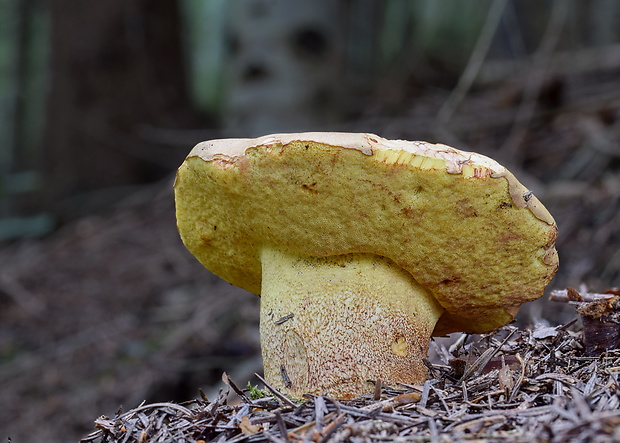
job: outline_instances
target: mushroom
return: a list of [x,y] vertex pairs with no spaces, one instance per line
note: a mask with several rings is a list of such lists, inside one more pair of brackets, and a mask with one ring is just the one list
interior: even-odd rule
[[178,171],[175,186],[177,225],[185,246],[206,268],[233,284],[260,295],[260,330],[265,379],[281,392],[299,397],[306,393],[351,398],[371,391],[378,380],[387,385],[422,383],[428,375],[424,362],[431,337],[458,331],[473,333],[488,332],[511,321],[522,303],[539,298],[559,266],[554,244],[558,230],[552,217],[535,196],[501,165],[486,156],[457,150],[446,145],[383,139],[374,134],[326,133],[274,134],[255,139],[220,139],[197,144]]

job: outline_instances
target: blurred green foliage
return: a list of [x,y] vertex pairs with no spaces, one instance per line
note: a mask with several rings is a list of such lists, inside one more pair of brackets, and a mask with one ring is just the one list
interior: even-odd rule
[[221,104],[222,94],[221,84],[222,80],[222,65],[224,61],[226,0],[182,0],[181,5],[183,17],[186,24],[186,32],[185,36],[186,52],[190,66],[190,85],[194,102],[200,108],[208,111],[212,115],[217,115]]
[[385,3],[381,33],[379,37],[380,43],[380,54],[383,60],[392,60],[400,56],[403,48],[413,48],[416,53],[428,56],[434,54],[455,67],[460,69],[467,60],[483,25],[490,5],[490,0],[470,2],[455,2],[451,0],[419,1],[397,0]]

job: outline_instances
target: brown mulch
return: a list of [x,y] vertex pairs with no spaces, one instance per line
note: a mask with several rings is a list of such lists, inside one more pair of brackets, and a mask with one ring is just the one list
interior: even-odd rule
[[302,402],[286,399],[270,388],[266,388],[267,397],[253,399],[225,378],[234,391],[239,391],[237,401],[229,402],[229,388],[210,401],[205,397],[182,404],[168,403],[144,404],[110,418],[103,416],[95,421],[96,430],[81,442],[217,442],[329,442],[347,441],[370,442],[393,441],[491,441],[604,442],[620,440],[620,391],[618,385],[620,370],[620,350],[608,351],[597,357],[586,357],[579,332],[569,324],[557,327],[539,326],[532,330],[520,330],[511,325],[490,334],[474,337],[463,336],[449,347],[434,343],[443,361],[428,364],[432,377],[421,386],[403,386],[398,389],[383,388],[379,399],[375,400],[370,396],[353,401],[339,401],[331,398],[312,396]]

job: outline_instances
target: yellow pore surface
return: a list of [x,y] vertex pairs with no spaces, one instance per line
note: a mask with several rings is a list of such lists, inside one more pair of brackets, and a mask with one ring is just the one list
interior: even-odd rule
[[494,177],[474,165],[467,165],[460,174],[447,173],[445,160],[426,155],[390,149],[375,149],[368,155],[357,150],[304,141],[248,148],[243,156],[228,157],[224,155],[208,161],[191,155],[179,170],[175,187],[178,228],[184,243],[203,265],[226,280],[258,295],[261,289],[260,249],[265,244],[312,256],[328,256],[352,253],[368,253],[388,258],[404,269],[433,294],[446,311],[434,332],[441,334],[453,331],[481,332],[491,330],[510,321],[521,303],[540,297],[557,268],[557,257],[553,248],[557,230],[550,216],[539,219],[527,208],[519,208],[512,198],[508,187],[521,186],[511,174]]

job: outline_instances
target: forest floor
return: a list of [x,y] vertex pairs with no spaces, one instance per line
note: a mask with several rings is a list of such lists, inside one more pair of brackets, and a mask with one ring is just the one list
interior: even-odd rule
[[[508,374],[501,381],[501,369],[483,370],[469,378],[456,377],[445,360],[433,361],[432,377],[426,385],[395,391],[384,389],[379,400],[363,399],[348,404],[316,396],[299,405],[269,397],[256,400],[242,398],[233,406],[218,395],[223,371],[240,386],[261,384],[253,374],[260,371],[257,297],[222,282],[202,268],[181,245],[175,226],[171,178],[146,187],[105,211],[73,221],[46,238],[21,240],[5,244],[0,251],[0,437],[18,443],[41,441],[77,441],[98,428],[98,437],[111,439],[121,422],[138,430],[153,423],[168,423],[186,431],[194,420],[205,426],[206,438],[221,435],[232,438],[256,429],[255,441],[304,437],[321,442],[337,436],[363,434],[434,441],[451,431],[460,439],[471,438],[562,441],[563,436],[590,438],[597,432],[602,442],[618,424],[618,413],[607,412],[618,400],[618,355],[613,352],[595,360],[582,354],[579,321],[566,328],[554,328],[577,318],[573,308],[544,299],[527,305],[518,316],[517,329],[508,341],[493,336],[468,338],[472,346],[452,351],[452,358],[477,359],[476,343],[498,348],[497,359],[503,356]],[[435,140],[492,156],[507,166],[535,193],[555,217],[559,227],[560,270],[549,289],[561,289],[585,284],[597,292],[620,284],[620,76],[620,66],[574,66],[557,59],[551,76],[511,77],[502,64],[486,71],[484,80],[448,113],[452,117],[433,131],[435,118],[449,98],[449,91],[427,90],[413,82],[405,100],[387,84],[381,92],[382,102],[335,130],[374,132],[387,138]],[[206,394],[207,401],[197,394],[200,387]]]
[[[181,404],[172,403],[144,404],[114,417],[100,417],[96,422],[97,430],[81,441],[86,442],[156,441],[297,442],[355,441],[366,442],[410,441],[452,442],[456,441],[547,442],[603,442],[620,440],[620,397],[618,393],[618,376],[620,372],[620,350],[606,352],[597,357],[585,355],[579,333],[572,332],[569,325],[550,327],[540,325],[532,330],[519,330],[515,327],[506,327],[472,341],[458,341],[448,347],[434,343],[441,362],[428,365],[431,376],[423,385],[376,389],[375,394],[348,401],[318,396],[306,396],[305,401],[291,400],[267,385],[265,390],[241,389],[224,374],[223,382],[229,387],[211,401],[206,397]],[[238,398],[229,401],[231,388]]]

